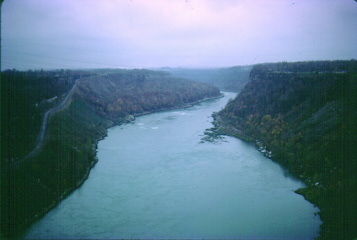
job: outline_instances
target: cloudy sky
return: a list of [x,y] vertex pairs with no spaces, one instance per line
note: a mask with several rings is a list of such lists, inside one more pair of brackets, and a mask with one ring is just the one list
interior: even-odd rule
[[142,0],[5,0],[2,6],[2,25],[1,30],[2,44],[1,69],[15,68],[24,70],[28,69],[73,68],[142,68],[167,66],[172,67],[218,67],[250,64],[266,62],[289,61],[346,59],[357,59],[357,2],[353,0]]

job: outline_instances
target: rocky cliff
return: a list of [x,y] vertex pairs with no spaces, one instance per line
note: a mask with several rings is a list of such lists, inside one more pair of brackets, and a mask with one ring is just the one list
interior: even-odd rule
[[323,222],[320,234],[322,239],[352,239],[356,237],[356,179],[355,175],[356,171],[355,155],[356,143],[356,95],[357,61],[329,61],[265,64],[257,65],[251,70],[249,82],[239,95],[215,116],[217,125],[220,131],[255,143],[262,152],[285,167],[291,174],[305,182],[307,187],[296,191],[320,208],[320,216]]
[[114,121],[126,116],[173,108],[195,102],[207,98],[216,97],[220,95],[219,89],[207,84],[185,79],[175,78],[169,73],[153,71],[142,69],[135,70],[123,70],[115,73],[102,75],[84,79],[80,81],[78,89],[78,94],[96,107],[97,112],[102,115],[109,117]]

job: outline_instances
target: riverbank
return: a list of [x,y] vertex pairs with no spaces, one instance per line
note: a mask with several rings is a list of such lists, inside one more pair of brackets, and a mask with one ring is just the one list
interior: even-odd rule
[[[311,182],[311,176],[300,175],[296,173],[296,169],[289,168],[283,163],[284,159],[281,159],[274,157],[272,151],[266,151],[267,147],[262,145],[259,141],[252,138],[244,134],[244,133],[228,123],[224,121],[218,116],[213,115],[214,119],[213,123],[215,127],[209,130],[214,136],[214,138],[224,135],[235,137],[247,142],[251,144],[266,157],[270,158],[273,161],[278,163],[283,166],[285,170],[295,178],[305,183],[306,187],[295,190],[295,193],[302,195],[305,199],[313,204],[318,207],[320,211],[318,213],[322,221],[323,221],[320,227],[320,233],[326,235],[330,232],[331,224],[336,224],[335,219],[335,214],[332,207],[322,203],[327,200],[325,198],[329,197],[336,198],[336,196],[340,195],[341,191],[332,194],[326,195],[326,188],[322,185],[319,186],[319,182]],[[318,239],[331,239],[328,237],[320,237],[315,238]],[[325,223],[327,222],[331,223],[328,225]]]
[[[73,191],[82,186],[89,176],[91,169],[95,166],[98,161],[96,154],[98,146],[98,142],[102,140],[107,136],[107,132],[109,128],[134,121],[136,117],[147,115],[160,112],[175,110],[188,108],[200,103],[211,100],[221,98],[225,95],[221,95],[216,97],[207,98],[194,102],[170,108],[135,114],[134,116],[130,115],[119,119],[115,122],[110,121],[103,119],[98,125],[101,129],[100,134],[90,139],[93,144],[93,148],[89,152],[87,148],[87,153],[90,153],[92,160],[87,163],[85,171],[80,174],[82,178],[77,180],[75,184],[70,187],[54,199],[51,205],[45,208],[32,219],[27,221],[20,229],[23,229],[31,225],[40,219],[59,204],[64,199],[70,195]],[[53,131],[60,129],[62,135],[66,133],[61,130],[66,129],[72,129],[66,134],[73,133],[74,129],[67,125],[60,125],[64,122],[70,122],[74,125],[80,124],[83,126],[87,126],[91,123],[84,121],[78,121],[78,119],[89,113],[90,109],[88,105],[87,106],[76,97],[75,100],[68,110],[70,114],[62,113],[57,115],[50,124],[49,128],[51,128],[51,135],[58,134],[58,133]],[[70,148],[63,147],[62,152],[70,151]],[[85,118],[86,120],[95,118],[93,117]],[[52,145],[51,141],[45,145]],[[42,154],[46,155],[46,149]],[[62,175],[62,181],[66,180]],[[25,233],[21,232],[19,236],[23,235]],[[84,104],[84,105],[80,107],[76,106]],[[91,130],[87,128],[86,132]],[[66,136],[64,139],[68,139]],[[70,144],[66,145],[69,147]],[[72,143],[74,145],[78,144]],[[94,117],[98,117],[98,115]]]
[[324,62],[308,62],[265,64],[257,65],[252,69],[250,81],[238,96],[221,111],[214,115],[217,133],[234,136],[253,143],[262,153],[285,168],[290,174],[304,182],[307,187],[296,191],[322,210],[319,214],[322,221],[320,239],[352,239],[357,236],[355,228],[356,220],[356,194],[354,190],[356,186],[355,174],[356,164],[353,160],[356,131],[355,124],[355,112],[356,100],[354,96],[356,75],[356,61],[326,61]]
[[[212,112],[221,109],[233,94],[229,93],[224,98],[205,102],[188,109],[180,109],[152,114],[141,117],[132,123],[109,129],[107,137],[99,143],[97,155],[99,159],[88,180],[81,188],[64,201],[55,211],[51,212],[31,228],[25,237],[30,239],[55,237],[59,238],[106,239],[110,238],[129,239],[161,238],[180,239],[205,238],[269,238],[289,239],[293,236],[298,236],[302,239],[308,239],[317,234],[319,222],[318,216],[314,216],[315,208],[301,197],[291,191],[303,185],[286,176],[279,166],[260,155],[255,149],[241,141],[232,139],[221,144],[199,143],[202,133],[211,125],[210,116]],[[266,217],[275,212],[280,213],[267,221]],[[262,182],[267,183],[262,187]]]
[[[111,122],[93,113],[91,106],[76,97],[71,103],[68,108],[57,113],[50,119],[45,136],[44,144],[41,151],[36,155],[25,162],[15,169],[1,176],[4,189],[8,189],[7,195],[3,197],[2,201],[7,210],[2,210],[2,230],[6,237],[12,238],[21,236],[26,228],[31,225],[60,203],[64,199],[76,189],[82,185],[88,177],[91,170],[97,162],[96,153],[96,145],[98,141],[106,136],[106,129],[112,125]],[[5,197],[7,197],[12,200],[6,201]]]
[[126,118],[125,117],[125,122],[129,122],[133,121],[137,117],[143,116],[151,114],[165,111],[169,111],[173,110],[189,108],[195,105],[206,101],[218,99],[224,97],[224,94],[221,93],[219,96],[209,97],[207,97],[201,100],[196,101],[191,103],[187,103],[180,106],[175,107],[165,108],[157,110],[152,111],[148,111],[141,113],[130,115]]
[[[1,227],[2,237],[13,238],[23,234],[24,230],[39,219],[85,182],[97,161],[96,152],[98,142],[106,136],[108,127],[122,124],[133,119],[129,113],[140,115],[145,112],[140,107],[141,102],[135,100],[128,94],[130,93],[140,98],[147,95],[146,89],[142,89],[140,93],[127,91],[125,95],[114,95],[119,92],[113,90],[111,94],[106,93],[105,98],[98,96],[92,97],[96,94],[109,88],[103,87],[103,89],[96,88],[99,84],[88,87],[87,83],[91,84],[97,79],[91,78],[89,82],[82,78],[73,93],[68,107],[56,113],[48,122],[47,130],[44,134],[44,142],[40,152],[27,160],[11,171],[1,174],[2,188]],[[155,92],[148,95],[152,99],[161,94],[165,96],[161,101],[147,102],[146,113],[163,110],[163,105],[170,103],[168,109],[180,108],[209,96],[218,96],[219,92],[217,88],[191,81],[180,80],[178,84],[170,76],[164,75],[168,78],[164,84],[170,84],[177,90],[170,93]],[[149,84],[154,86],[150,89],[160,88],[162,79],[160,74],[156,78],[157,73],[153,72],[139,71],[142,77],[146,75],[151,78]],[[105,82],[102,76],[98,76],[98,81],[111,84],[116,80],[117,76],[111,76],[110,81]],[[136,77],[137,71],[125,72],[125,79],[129,77]],[[172,97],[184,99],[184,101],[176,101]],[[122,82],[116,86],[122,91]],[[130,85],[137,81],[132,79]],[[166,87],[170,92],[170,86]]]

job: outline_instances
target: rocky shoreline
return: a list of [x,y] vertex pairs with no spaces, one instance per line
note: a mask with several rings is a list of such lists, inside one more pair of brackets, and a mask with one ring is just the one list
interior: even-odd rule
[[[262,144],[259,140],[255,140],[252,138],[246,135],[239,130],[234,127],[223,120],[218,116],[214,114],[214,120],[213,122],[214,128],[210,129],[213,134],[217,137],[224,135],[233,137],[238,138],[255,146],[256,149],[264,155],[264,156],[281,165],[281,160],[274,158],[274,152],[267,150],[267,146],[262,145]],[[313,199],[309,194],[320,184],[317,182],[313,182],[307,177],[295,174],[288,169],[282,165],[287,172],[289,174],[293,177],[305,183],[306,187],[295,190],[295,193],[302,195],[305,199],[313,204],[318,207],[319,207],[320,211],[318,214],[324,214],[324,209],[317,205],[318,201]]]

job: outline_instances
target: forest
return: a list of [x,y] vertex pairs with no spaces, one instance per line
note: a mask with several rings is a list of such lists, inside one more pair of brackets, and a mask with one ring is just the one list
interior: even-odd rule
[[66,70],[55,70],[51,71],[37,70],[30,70],[25,72],[14,69],[1,72],[1,114],[2,118],[1,137],[2,148],[1,155],[1,163],[3,166],[9,164],[17,159],[24,157],[34,147],[41,123],[44,112],[57,105],[73,85],[75,80],[79,78],[91,75],[91,73],[82,71]]
[[356,186],[356,164],[354,160],[356,145],[356,97],[357,61],[329,61],[263,64],[255,65],[250,74],[250,81],[236,98],[228,103],[224,109],[215,115],[217,131],[236,136],[256,144],[261,151],[286,168],[290,174],[306,183],[307,187],[296,191],[320,208],[320,216],[323,222],[320,233],[322,239],[351,239],[356,236],[356,194],[354,190]]

